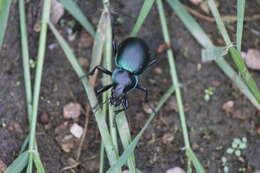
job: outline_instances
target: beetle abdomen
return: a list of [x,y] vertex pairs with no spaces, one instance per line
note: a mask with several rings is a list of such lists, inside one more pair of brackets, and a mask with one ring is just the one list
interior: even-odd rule
[[139,38],[133,37],[127,39],[119,45],[119,47],[116,59],[116,66],[126,70],[136,75],[138,75],[142,73],[145,69],[150,59],[149,55],[149,51],[148,47],[145,42],[141,39]]

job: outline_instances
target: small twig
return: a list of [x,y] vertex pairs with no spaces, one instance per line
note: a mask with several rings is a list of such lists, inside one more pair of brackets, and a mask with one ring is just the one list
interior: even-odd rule
[[85,108],[86,109],[85,116],[85,122],[84,126],[83,135],[80,140],[80,142],[77,152],[76,160],[77,162],[79,161],[82,149],[82,147],[84,143],[86,136],[86,135],[88,128],[89,117],[91,116],[89,116],[90,112],[90,108],[88,104],[87,104]]
[[[187,10],[195,16],[202,19],[212,23],[215,22],[215,19],[211,17],[206,16],[191,8],[185,5],[183,5]],[[225,15],[227,16],[222,16],[222,20],[225,22],[236,22],[237,18],[237,16],[233,15]],[[257,20],[259,20],[260,18],[260,14],[256,14],[254,15],[245,17],[245,21],[251,22]]]

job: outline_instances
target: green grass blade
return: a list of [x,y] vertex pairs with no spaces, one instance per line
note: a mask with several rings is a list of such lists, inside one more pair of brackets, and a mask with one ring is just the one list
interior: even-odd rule
[[34,164],[37,170],[37,173],[45,173],[45,171],[42,163],[40,159],[39,153],[34,152],[33,157]]
[[1,0],[0,3],[0,50],[1,50],[4,39],[5,32],[7,25],[8,18],[9,14],[10,7],[12,2],[12,0]]
[[203,48],[202,51],[202,62],[207,62],[211,61],[216,60],[223,57],[224,56],[228,53],[228,48],[224,47],[212,47],[208,48]]
[[[108,69],[110,71],[112,71],[112,33],[111,20],[111,16],[109,8],[109,3],[105,3],[104,1],[104,16],[106,16],[106,27],[104,28],[105,36],[106,40],[105,41],[104,53],[105,57],[104,62],[105,66],[104,67]],[[109,121],[110,132],[112,139],[113,144],[115,149],[115,152],[119,155],[117,135],[117,130],[114,124],[114,110],[112,105],[107,103],[106,103],[108,107]],[[105,85],[111,84],[112,82],[111,77],[107,75],[103,77],[105,77]],[[122,173],[121,168],[118,168],[119,169],[114,172]],[[111,93],[109,92],[106,99],[108,99],[111,95]]]
[[245,0],[237,0],[237,24],[236,39],[237,48],[240,53],[241,50],[243,30],[244,16],[245,10]]
[[29,141],[29,136],[27,136],[23,143],[22,147],[21,148],[20,153],[23,153],[26,149],[28,147]]
[[[106,151],[109,162],[110,160],[110,165],[112,165],[116,162],[118,157],[115,151],[109,131],[105,120],[105,116],[102,113],[100,109],[96,109],[95,116],[97,123]],[[66,56],[79,78],[83,76],[85,76],[85,74],[82,68],[79,64],[75,56],[70,48],[68,44],[59,33],[54,26],[50,23],[49,24],[50,28],[58,41]],[[93,108],[98,104],[94,89],[90,86],[88,81],[86,77],[85,77],[81,79],[82,83],[88,97],[88,99],[93,110]]]
[[91,62],[90,67],[90,71],[96,66],[101,64],[102,55],[105,42],[107,30],[108,26],[109,28],[110,20],[109,22],[110,18],[109,16],[110,14],[108,10],[109,9],[104,9],[101,16],[98,24],[97,31],[95,37],[94,45],[92,51]]
[[[121,112],[118,116],[117,114],[116,120],[118,131],[120,138],[121,139],[124,150],[126,150],[128,146],[131,142],[131,137],[130,128],[128,124],[128,122],[126,116],[124,112]],[[131,155],[129,157],[127,161],[128,166],[129,170],[131,173],[135,173],[137,171],[136,168],[135,159],[134,150]]]
[[31,122],[32,112],[32,93],[31,80],[30,73],[29,56],[28,41],[26,25],[25,14],[25,9],[24,0],[19,0],[19,11],[20,23],[21,41],[22,50],[23,64],[24,78],[26,94],[27,110],[29,122]]
[[155,109],[155,112],[152,112],[149,117],[145,124],[141,130],[136,136],[123,153],[118,160],[115,165],[114,165],[105,173],[114,173],[114,170],[122,166],[126,163],[127,160],[133,152],[135,148],[138,143],[138,142],[142,136],[144,132],[147,128],[155,116],[156,114],[161,108],[172,94],[173,94],[174,90],[175,87],[173,86],[172,85],[162,97],[157,105]]
[[138,33],[141,27],[145,20],[145,19],[150,11],[152,7],[154,2],[156,1],[154,0],[145,0],[145,1],[140,12],[137,20],[130,35],[132,36],[130,37],[134,37],[137,36]]
[[194,150],[188,149],[187,148],[186,153],[192,162],[194,166],[197,171],[197,172],[201,173],[205,172],[204,168],[202,167],[200,162],[197,157],[193,151]]
[[13,161],[13,163],[6,169],[5,173],[19,173],[23,171],[23,170],[26,166],[28,162],[28,159],[29,155],[27,151],[22,153]]
[[91,37],[95,37],[95,31],[93,26],[92,25],[85,16],[80,9],[76,3],[72,0],[60,0],[60,1],[66,9],[67,10],[68,10],[71,15],[85,28],[86,32],[87,31],[93,36]]
[[218,11],[215,3],[214,0],[208,0],[208,4],[213,15],[216,21],[217,25],[218,28],[226,44],[227,45],[228,45],[232,44],[227,31],[224,24]]
[[[215,46],[213,44],[205,32],[196,21],[187,11],[178,0],[167,0],[167,2],[184,24],[185,26],[190,32],[195,39],[199,42],[201,46],[205,48],[210,48]],[[260,110],[260,106],[254,96],[245,84],[230,65],[227,62],[224,58],[220,58],[214,61],[217,63],[217,64],[221,69],[234,83],[247,98]]]
[[32,114],[30,126],[29,152],[29,163],[27,167],[27,173],[31,173],[32,171],[33,156],[33,152],[31,152],[35,150],[35,143],[36,137],[35,139],[36,133],[36,126],[37,122],[38,108],[40,92],[41,83],[43,67],[45,55],[46,42],[47,38],[47,24],[49,20],[51,3],[50,4],[50,0],[45,0],[43,4],[43,10],[41,24],[41,28],[39,44],[37,59],[37,64],[35,78],[34,86]]
[[[242,76],[242,77],[249,88],[255,97],[258,103],[260,103],[260,92],[256,84],[248,70],[240,54],[236,49],[232,47],[232,48],[229,49],[229,51],[233,60]],[[223,22],[221,18],[217,8],[216,7],[214,0],[208,0],[208,4],[211,11],[217,23],[218,28],[227,46],[232,44],[230,40],[227,32]]]
[[[185,115],[183,103],[182,99],[181,92],[179,85],[175,62],[174,63],[174,58],[172,49],[168,49],[167,52],[168,64],[169,62],[171,76],[173,85],[175,86],[176,97],[179,113],[183,135],[185,146],[186,150],[192,150],[190,145],[188,132]],[[156,0],[159,13],[164,40],[167,44],[171,45],[170,42],[170,37],[166,20],[164,9],[162,2],[162,0]],[[187,155],[188,159],[191,160],[196,169],[196,171],[200,173],[205,173],[205,171],[198,160],[198,163]],[[203,169],[197,169],[198,168],[202,168]]]

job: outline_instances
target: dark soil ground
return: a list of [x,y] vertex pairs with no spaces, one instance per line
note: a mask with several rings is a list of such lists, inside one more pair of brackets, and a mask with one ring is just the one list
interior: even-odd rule
[[[201,59],[201,47],[192,37],[166,3],[166,12],[179,79],[184,86],[182,90],[191,142],[194,150],[209,173],[223,173],[221,157],[225,156],[228,160],[228,166],[231,173],[238,173],[240,168],[245,168],[244,172],[251,173],[260,169],[260,117],[256,109],[239,91],[214,63],[202,64]],[[39,115],[46,112],[50,117],[49,129],[39,121],[37,131],[38,141],[41,157],[48,173],[57,173],[68,164],[68,159],[74,157],[76,148],[69,153],[63,152],[55,139],[54,129],[64,122],[62,111],[64,105],[72,101],[77,102],[85,106],[88,102],[80,82],[67,60],[61,49],[58,47],[51,50],[47,47],[47,54],[45,60],[40,102]],[[17,1],[12,6],[3,49],[0,54],[0,142],[0,159],[8,165],[15,159],[28,132],[22,64]],[[186,160],[185,153],[181,149],[184,145],[174,96],[164,107],[148,129],[139,144],[136,152],[137,167],[145,173],[164,173],[167,169],[178,166],[186,169]],[[155,104],[165,91],[170,87],[171,83],[166,55],[162,53],[159,63],[141,78],[142,83],[150,89],[150,103]],[[94,173],[98,172],[100,137],[93,117],[91,115],[87,137],[82,153],[80,166],[74,172]],[[128,36],[133,26],[143,2],[138,0],[126,1],[113,0],[112,6],[124,22],[114,26],[116,38],[119,42]],[[127,113],[133,136],[136,135],[149,115],[145,111],[142,103],[143,93],[136,91],[130,94],[130,107]],[[151,50],[156,50],[163,41],[156,5],[154,6],[139,35],[148,42]],[[30,58],[35,59],[37,51],[39,33],[34,31],[33,27],[40,17],[40,2],[32,0],[27,5],[27,17],[30,47]],[[259,48],[260,44],[260,20],[251,22],[246,22],[242,50],[246,51],[249,48]],[[92,0],[87,1],[81,0],[78,3],[85,14],[92,22],[96,26],[101,13],[102,5],[100,1]],[[239,158],[233,155],[226,154],[226,149],[231,146],[233,138],[247,137],[249,145]],[[81,45],[80,39],[84,30],[79,28],[76,39],[70,43],[77,56],[89,60],[91,55],[91,46],[87,48]],[[215,24],[196,18],[216,44],[223,45],[222,41]],[[236,0],[220,0],[220,10],[223,15],[236,15]],[[246,17],[259,13],[260,5],[255,1],[247,1]],[[235,102],[233,113],[227,113],[222,110],[222,105],[231,99]],[[209,102],[204,102],[204,90],[210,87],[215,87],[215,91]],[[235,23],[229,23],[228,28],[231,38],[235,39]],[[50,32],[48,39],[48,46],[57,42]],[[187,5],[203,14],[201,10],[187,1],[182,1]],[[165,134],[173,135],[173,140],[167,143],[164,139]],[[259,72],[253,72],[254,77],[260,87]],[[64,15],[64,21],[73,19],[68,15]],[[66,34],[64,28],[59,27],[60,31]],[[83,126],[84,118],[83,114],[80,123]],[[20,127],[13,127],[17,122]],[[203,65],[198,69],[199,64]]]

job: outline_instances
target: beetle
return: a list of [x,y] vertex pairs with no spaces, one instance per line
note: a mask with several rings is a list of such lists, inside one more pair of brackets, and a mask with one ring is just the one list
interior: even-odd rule
[[148,103],[148,89],[142,86],[138,81],[138,76],[142,74],[146,69],[157,62],[157,58],[150,59],[149,49],[145,41],[140,38],[136,37],[129,37],[120,44],[118,48],[115,45],[115,63],[116,67],[112,72],[103,67],[99,65],[95,67],[90,71],[89,75],[93,75],[96,70],[98,70],[108,75],[112,76],[112,83],[97,90],[98,95],[112,88],[112,92],[108,102],[116,107],[123,104],[123,109],[115,111],[118,113],[122,111],[127,110],[128,106],[127,93],[131,90],[135,88],[140,90],[145,93],[144,101]]

